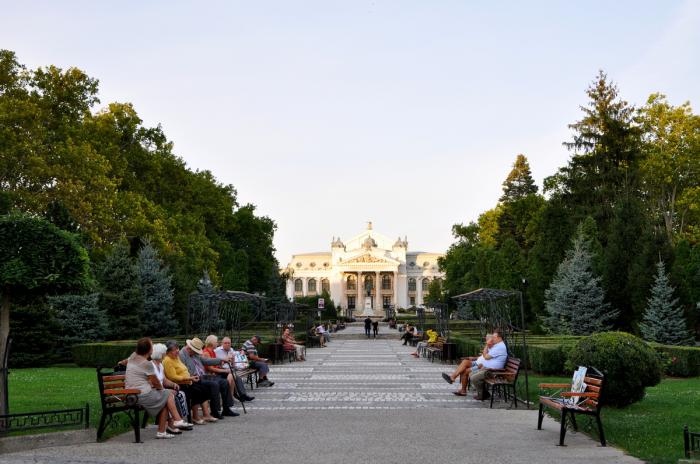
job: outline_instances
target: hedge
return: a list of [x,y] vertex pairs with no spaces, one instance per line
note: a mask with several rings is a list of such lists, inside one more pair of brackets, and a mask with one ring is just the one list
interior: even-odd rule
[[[528,368],[537,374],[552,375],[560,374],[569,375],[570,371],[565,365],[573,347],[583,337],[573,336],[554,336],[526,335],[528,354]],[[649,344],[661,357],[665,375],[680,377],[689,377],[700,376],[700,347],[687,347],[663,345],[652,343]],[[460,333],[451,336],[450,341],[457,344],[458,353],[462,356],[473,356],[478,354],[483,346],[483,341],[478,340],[479,334]],[[523,358],[521,337],[511,342],[509,347],[515,357]]]
[[662,345],[654,343],[650,343],[652,347],[658,353],[661,358],[663,368],[666,375],[678,377],[691,377],[700,376],[700,347],[695,347]]
[[[111,367],[115,366],[117,362],[128,357],[134,352],[136,344],[136,340],[125,340],[123,341],[116,341],[89,343],[74,345],[71,349],[74,361],[78,366],[85,367]],[[264,356],[268,352],[269,344],[273,342],[271,335],[268,340],[266,340],[258,346],[259,353]],[[162,343],[173,338],[165,339],[153,339],[154,343]],[[181,347],[185,344],[185,340],[176,338]],[[261,336],[265,339],[265,335]]]

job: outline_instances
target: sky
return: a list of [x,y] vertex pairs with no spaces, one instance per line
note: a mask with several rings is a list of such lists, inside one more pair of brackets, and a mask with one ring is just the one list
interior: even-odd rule
[[700,1],[430,1],[296,1],[122,2],[0,0],[0,47],[15,51],[20,62],[32,68],[53,64],[63,68],[78,67],[100,81],[100,108],[111,102],[132,102],[146,126],[160,125],[190,169],[210,170],[220,182],[236,186],[239,204],[251,203],[277,223],[275,245],[281,266],[287,265],[293,253],[329,251],[332,236],[350,239],[372,222],[376,231],[392,237],[408,235],[409,250],[444,252],[453,241],[451,225],[469,222],[496,205],[504,181],[518,153],[526,154],[538,186],[571,157],[561,143],[572,137],[567,125],[580,119],[586,89],[601,68],[618,85],[622,98],[639,107],[653,91],[666,94],[673,105],[690,100],[696,111],[700,100]]

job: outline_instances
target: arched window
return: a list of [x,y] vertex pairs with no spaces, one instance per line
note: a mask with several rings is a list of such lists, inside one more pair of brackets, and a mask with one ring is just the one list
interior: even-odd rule
[[313,278],[311,278],[308,282],[308,293],[316,293],[317,290],[316,285],[316,280]]
[[294,288],[296,293],[300,293],[303,292],[303,283],[301,279],[296,279],[294,282]]
[[330,293],[330,284],[328,279],[325,278],[321,280],[321,291],[324,292]]
[[408,290],[411,291],[416,291],[416,279],[414,278],[409,278],[408,283]]
[[357,290],[357,286],[356,277],[355,275],[348,275],[347,280],[347,290]]
[[382,290],[391,290],[391,277],[388,275],[386,274],[382,276]]
[[374,280],[373,276],[366,276],[364,280],[364,290],[367,291],[372,290],[374,287]]
[[421,284],[422,288],[422,291],[426,292],[427,291],[428,291],[429,286],[429,282],[430,282],[428,278],[424,278],[426,279],[423,279]]

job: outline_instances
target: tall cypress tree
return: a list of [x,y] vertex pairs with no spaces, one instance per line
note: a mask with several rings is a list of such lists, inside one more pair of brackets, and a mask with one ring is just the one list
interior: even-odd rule
[[168,270],[164,265],[157,252],[148,241],[139,252],[137,266],[137,270],[143,298],[144,322],[146,334],[156,336],[176,335],[178,328],[178,324],[173,310],[174,294],[171,277]]
[[108,315],[110,328],[109,333],[110,339],[140,338],[143,334],[143,299],[136,269],[130,258],[128,245],[123,242],[116,245],[103,263],[97,268],[97,275],[100,286],[100,295],[99,302],[100,308]]
[[618,311],[610,309],[610,305],[604,301],[604,291],[600,284],[600,277],[595,276],[592,269],[593,258],[590,248],[590,244],[586,239],[583,226],[579,226],[572,248],[558,268],[550,287],[545,292],[545,310],[547,314],[543,319],[543,325],[549,332],[561,334],[587,335],[609,329],[613,320],[617,317]]
[[688,331],[682,308],[678,303],[679,299],[673,297],[674,290],[669,281],[663,261],[658,261],[656,276],[640,328],[642,335],[646,340],[671,345],[690,345],[693,341]]

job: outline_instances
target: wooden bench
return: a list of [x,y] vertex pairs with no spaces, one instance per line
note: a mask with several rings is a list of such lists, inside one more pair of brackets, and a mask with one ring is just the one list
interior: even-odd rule
[[255,389],[254,388],[254,383],[257,387],[258,379],[258,369],[249,367],[244,369],[234,369],[233,371],[238,378],[244,379],[245,382],[250,385],[251,390]]
[[491,397],[490,402],[490,408],[492,408],[495,395],[497,391],[501,394],[505,401],[509,401],[510,395],[509,390],[512,391],[512,402],[514,407],[517,408],[516,384],[520,368],[521,360],[513,357],[508,357],[506,364],[503,369],[488,369],[493,375],[485,379],[486,388],[489,392]]
[[444,343],[447,341],[445,337],[438,337],[436,342],[428,345],[425,349],[426,356],[433,362],[436,357],[442,358],[443,348]]
[[113,372],[104,373],[101,368],[97,368],[97,374],[102,412],[100,421],[97,432],[97,440],[101,438],[107,426],[113,419],[113,415],[124,412],[128,417],[134,431],[135,439],[135,443],[141,443],[140,429],[146,425],[148,414],[144,411],[143,425],[140,423],[139,414],[143,409],[137,402],[140,390],[136,389],[125,389],[125,375]]
[[[600,399],[604,386],[604,377],[602,373],[593,367],[588,367],[583,380],[585,384],[583,391],[572,391],[572,384],[548,384],[544,383],[539,385],[539,389],[561,389],[553,396],[539,396],[539,403],[538,430],[541,430],[545,406],[560,411],[561,415],[560,436],[559,445],[564,446],[567,424],[567,418],[569,418],[574,430],[578,430],[575,415],[580,414],[595,417],[597,424],[601,446],[606,445],[600,414],[602,406]],[[579,399],[574,402],[575,397]]]
[[425,335],[424,333],[420,333],[420,335],[413,335],[409,340],[409,344],[414,347],[417,346],[417,343],[425,340]]

